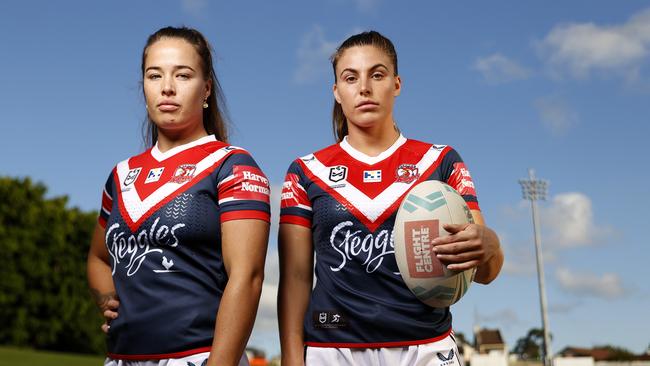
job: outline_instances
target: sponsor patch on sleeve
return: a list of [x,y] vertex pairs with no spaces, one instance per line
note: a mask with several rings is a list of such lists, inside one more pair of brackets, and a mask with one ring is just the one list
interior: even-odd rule
[[464,162],[456,162],[453,166],[453,170],[448,181],[449,185],[455,189],[462,195],[469,195],[476,196],[475,187],[471,176],[469,171],[466,166]]
[[254,167],[242,165],[234,165],[233,168],[234,183],[233,194],[234,199],[241,200],[255,200],[270,203],[270,194],[269,181],[259,169]]
[[304,188],[300,185],[299,180],[299,175],[292,173],[288,173],[283,184],[281,195],[281,208],[296,207],[301,207],[306,209],[310,209],[310,203]]

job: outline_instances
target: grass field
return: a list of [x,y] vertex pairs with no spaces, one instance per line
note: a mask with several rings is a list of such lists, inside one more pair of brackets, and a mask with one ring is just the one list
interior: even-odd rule
[[79,355],[63,353],[39,351],[24,348],[0,347],[0,366],[99,366],[103,365],[104,357],[98,356]]

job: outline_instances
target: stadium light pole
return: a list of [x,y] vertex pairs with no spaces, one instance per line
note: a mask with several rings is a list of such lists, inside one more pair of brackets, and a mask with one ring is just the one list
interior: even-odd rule
[[542,257],[540,228],[539,219],[537,211],[537,200],[546,200],[547,189],[549,182],[545,180],[536,179],[534,170],[529,168],[529,175],[528,179],[520,179],[519,182],[522,187],[523,195],[524,199],[530,200],[532,212],[537,265],[538,282],[541,310],[544,340],[543,338],[544,366],[552,366],[552,357],[551,353],[549,324],[547,314],[547,305],[544,280],[543,258]]

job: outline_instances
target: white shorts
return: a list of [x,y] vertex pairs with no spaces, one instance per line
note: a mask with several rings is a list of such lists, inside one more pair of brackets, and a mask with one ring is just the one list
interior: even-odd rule
[[456,342],[450,334],[442,340],[426,344],[392,348],[333,348],[307,347],[305,365],[310,366],[365,366],[369,365],[376,366],[463,366],[463,362],[460,357]]
[[[180,358],[175,358],[155,360],[138,361],[120,360],[111,359],[107,357],[104,363],[104,366],[205,366],[210,352],[204,352]],[[249,366],[248,360],[245,354],[243,354],[238,366]]]

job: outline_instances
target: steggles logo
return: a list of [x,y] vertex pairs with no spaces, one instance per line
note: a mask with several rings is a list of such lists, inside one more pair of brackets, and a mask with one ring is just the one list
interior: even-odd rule
[[366,259],[361,262],[365,265],[367,273],[373,273],[383,264],[384,256],[394,254],[394,231],[382,230],[375,235],[372,233],[368,233],[364,236],[361,230],[352,230],[353,222],[349,221],[345,221],[340,223],[334,227],[330,236],[330,243],[333,249],[340,254],[341,262],[338,267],[330,267],[330,271],[337,272],[344,268],[348,261],[355,257],[365,254]]
[[179,241],[175,234],[175,231],[186,226],[183,222],[175,225],[170,228],[166,225],[157,226],[161,218],[157,218],[149,230],[142,230],[137,235],[133,234],[127,237],[124,231],[118,231],[120,224],[116,223],[108,228],[105,238],[109,253],[113,260],[112,274],[114,274],[119,264],[123,261],[128,261],[124,267],[129,277],[137,273],[149,253],[163,253],[162,246],[175,247],[178,245]]

